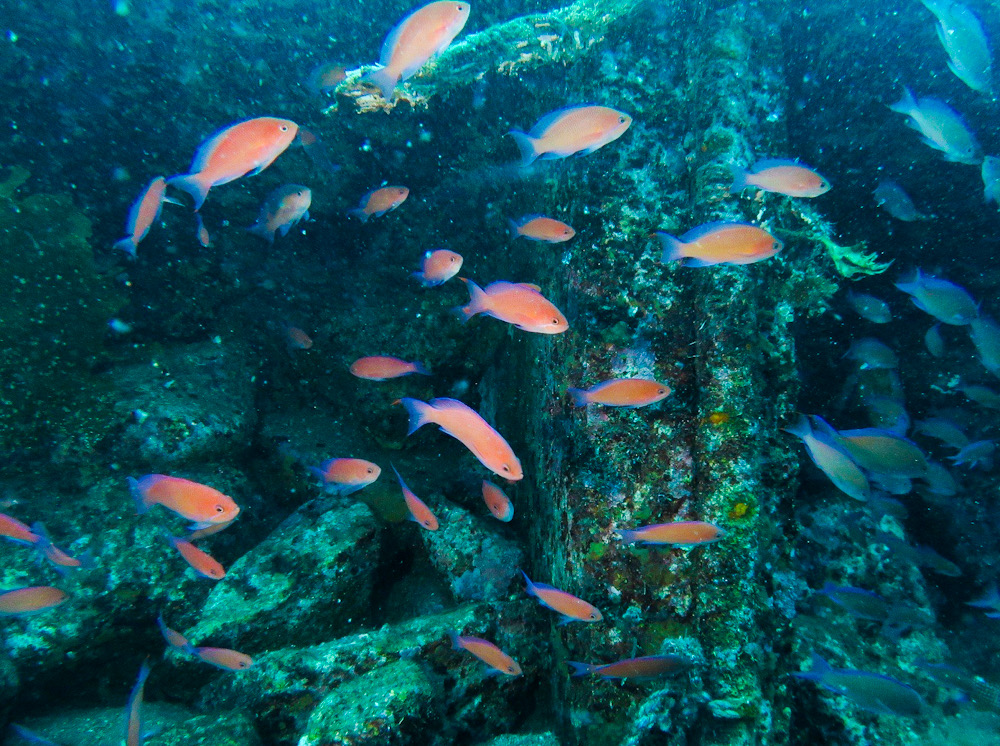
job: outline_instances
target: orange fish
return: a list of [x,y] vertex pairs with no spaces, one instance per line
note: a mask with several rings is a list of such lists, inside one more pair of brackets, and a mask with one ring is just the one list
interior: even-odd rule
[[386,100],[390,100],[397,84],[408,79],[417,73],[430,58],[446,49],[465,26],[471,9],[468,3],[444,0],[428,4],[410,13],[391,31],[384,41],[380,61],[382,67],[364,75],[361,80],[377,86]]
[[147,659],[142,665],[136,682],[130,694],[126,709],[126,723],[125,746],[141,746],[143,738],[140,713],[143,701],[144,686],[151,670]]
[[574,237],[576,233],[572,227],[560,221],[541,215],[529,215],[516,220],[509,220],[511,235],[515,238],[522,236],[532,240],[550,243],[559,243],[568,241]]
[[303,350],[308,350],[313,346],[313,342],[306,332],[297,327],[286,325],[284,328],[286,342],[290,350],[298,349]]
[[595,674],[604,679],[650,679],[677,673],[687,669],[691,666],[691,661],[676,655],[658,655],[627,659],[604,665],[599,665],[568,661],[573,670],[572,675],[577,677]]
[[39,613],[52,609],[68,600],[69,596],[63,591],[53,586],[38,586],[34,587],[27,587],[0,593],[0,616],[16,615],[23,616]]
[[493,670],[511,676],[517,676],[522,674],[522,670],[518,663],[492,643],[486,640],[470,636],[460,636],[455,633],[450,633],[453,649],[464,649],[488,665]]
[[662,262],[684,260],[684,266],[703,267],[722,263],[737,264],[749,264],[774,256],[783,248],[782,242],[763,229],[750,224],[731,222],[715,222],[706,224],[687,232],[679,239],[662,232],[655,233],[663,248]]
[[410,513],[412,520],[428,530],[435,531],[439,528],[439,524],[438,520],[428,506],[415,495],[405,483],[395,466],[391,465],[397,477],[402,491],[405,503]]
[[350,371],[354,376],[369,380],[382,381],[412,374],[431,375],[429,370],[419,362],[408,362],[391,356],[371,356],[359,358],[350,367]]
[[0,536],[15,542],[27,545],[35,545],[41,537],[32,531],[27,525],[8,515],[0,513]]
[[253,664],[253,660],[250,656],[234,650],[210,647],[194,647],[189,645],[189,652],[205,662],[222,669],[233,671],[241,671],[250,668]]
[[195,212],[196,224],[196,237],[199,243],[202,247],[207,248],[211,246],[211,240],[210,235],[199,212]]
[[470,280],[460,278],[470,289],[470,300],[468,305],[459,309],[462,320],[467,321],[475,315],[482,313],[513,325],[522,330],[542,334],[558,334],[568,330],[568,322],[561,312],[542,295],[538,287],[534,285],[501,281],[494,282],[483,289]]
[[794,197],[813,198],[824,194],[831,188],[829,182],[814,170],[795,161],[772,159],[757,162],[748,172],[731,164],[734,180],[729,192],[740,192],[749,186],[753,186],[768,192],[772,192]]
[[409,414],[408,436],[427,423],[438,424],[442,431],[463,443],[484,466],[509,481],[516,481],[524,478],[521,464],[505,439],[475,411],[461,402],[450,398],[438,398],[425,402],[410,398],[399,399]]
[[379,217],[399,207],[408,197],[409,188],[401,186],[387,186],[372,191],[362,197],[359,207],[348,211],[348,215],[357,217],[366,223],[371,216]]
[[594,403],[610,406],[629,407],[642,407],[661,401],[672,392],[669,386],[650,379],[632,378],[628,379],[613,379],[587,389],[569,388],[568,392],[578,407]]
[[381,470],[378,465],[366,460],[353,458],[333,458],[322,463],[320,467],[310,467],[310,471],[321,480],[328,491],[343,495],[347,495],[359,490],[374,482],[380,477]]
[[308,220],[312,193],[308,187],[294,184],[290,184],[276,188],[264,202],[256,223],[247,230],[273,243],[275,232],[279,232],[283,237],[301,220]]
[[583,155],[591,153],[622,136],[633,122],[629,115],[608,107],[584,105],[564,108],[553,112],[540,119],[528,134],[514,129],[507,133],[513,137],[521,153],[523,166],[527,166],[537,159],[560,159],[576,153]]
[[212,488],[186,479],[157,474],[149,474],[137,480],[132,478],[128,480],[139,514],[144,513],[157,503],[194,522],[195,528],[204,528],[210,525],[232,521],[241,510],[231,498]]
[[126,223],[127,236],[114,244],[114,248],[122,250],[131,256],[135,258],[138,245],[148,233],[154,223],[160,219],[167,181],[161,176],[152,180],[131,208]]
[[421,283],[425,287],[439,286],[454,276],[462,269],[463,257],[455,252],[443,249],[426,252],[423,258],[421,271],[412,273]]
[[189,541],[171,536],[166,536],[169,542],[198,574],[209,579],[219,580],[225,577],[226,573],[222,565],[207,553],[199,549]]
[[200,146],[190,168],[190,173],[171,177],[166,183],[189,192],[194,199],[194,210],[200,209],[211,188],[233,181],[245,175],[256,175],[268,167],[292,143],[298,132],[298,125],[289,120],[267,117],[259,117],[234,124],[219,131]]
[[65,569],[93,568],[96,564],[89,554],[85,554],[78,557],[71,556],[60,548],[53,544],[45,527],[41,522],[35,522],[32,526],[32,531],[39,537],[36,546],[43,556],[55,566],[56,571],[63,575]]
[[186,652],[191,652],[191,646],[188,640],[180,633],[166,626],[161,614],[157,619],[157,624],[164,638],[170,647],[179,650]]
[[624,543],[663,544],[691,547],[716,542],[725,537],[726,533],[723,529],[711,523],[696,521],[681,521],[669,523],[645,526],[632,530],[621,530],[617,532]]
[[482,495],[485,503],[494,517],[503,522],[509,522],[513,519],[514,507],[507,495],[498,487],[489,482],[484,480],[482,483]]
[[306,84],[311,91],[317,94],[327,93],[337,87],[347,76],[347,71],[344,65],[335,63],[324,63],[314,68],[311,72]]
[[228,528],[237,519],[232,520],[210,525],[206,527],[193,531],[185,538],[189,541],[192,542],[220,532]]
[[587,622],[597,622],[603,619],[601,612],[595,607],[587,602],[566,592],[549,585],[538,583],[533,583],[523,571],[521,571],[527,584],[526,589],[527,595],[536,596],[542,605],[562,615],[560,626],[576,621]]

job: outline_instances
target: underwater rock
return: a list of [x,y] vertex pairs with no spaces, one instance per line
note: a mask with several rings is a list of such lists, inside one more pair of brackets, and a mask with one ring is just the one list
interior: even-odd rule
[[116,393],[115,411],[125,426],[117,447],[120,461],[140,460],[151,470],[159,472],[184,464],[237,454],[248,446],[256,415],[253,403],[253,370],[247,350],[230,339],[223,344],[207,342],[164,349],[153,354],[150,360],[117,369],[114,374]]
[[17,671],[13,663],[5,657],[0,657],[0,722],[6,722],[14,703],[19,687],[19,679]]
[[378,524],[367,507],[357,504],[316,514],[317,503],[309,503],[290,516],[268,537],[233,564],[226,577],[215,585],[201,610],[199,623],[186,633],[193,643],[230,646],[251,654],[255,651],[277,649],[293,644],[306,645],[333,639],[364,623],[369,606],[379,550]]
[[400,660],[361,675],[336,688],[322,700],[310,717],[305,733],[299,742],[301,746],[332,746],[337,745],[366,746],[427,743],[427,729],[436,730],[439,710],[444,704],[439,696],[441,689],[440,679],[418,664],[407,660]]
[[515,542],[506,538],[483,518],[478,517],[461,507],[450,503],[435,505],[435,512],[444,530],[422,531],[420,535],[427,549],[431,563],[448,578],[455,598],[461,600],[494,600],[504,597],[523,560],[523,552]]
[[482,745],[484,746],[560,746],[560,742],[554,734],[549,732],[533,734],[506,734],[495,738]]

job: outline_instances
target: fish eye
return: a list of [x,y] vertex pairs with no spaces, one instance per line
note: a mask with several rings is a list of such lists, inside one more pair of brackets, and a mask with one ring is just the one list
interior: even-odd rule
[[280,128],[281,131],[284,132],[288,130],[288,129],[287,125],[281,125]]
[[775,241],[772,245],[773,250],[775,251],[779,251],[781,247],[781,243],[779,241]]
[[216,513],[221,514],[225,511],[224,507],[221,505],[216,505],[215,507]]
[[508,465],[504,464],[502,467],[505,472],[509,472],[510,470]]
[[454,257],[450,257],[449,260],[452,263],[456,262]]
[[373,473],[373,469],[372,468],[368,468],[367,471],[368,474],[372,474]]
[[666,393],[665,389],[660,388],[657,392],[659,394],[664,394]]
[[509,673],[514,674],[516,673],[516,668],[514,665],[510,665],[507,670]]

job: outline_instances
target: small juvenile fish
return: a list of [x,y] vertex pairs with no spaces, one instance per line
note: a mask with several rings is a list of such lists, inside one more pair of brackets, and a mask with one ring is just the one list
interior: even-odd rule
[[899,367],[899,359],[893,350],[876,338],[863,338],[853,342],[844,356],[859,363],[862,370],[886,369],[895,369]]
[[922,716],[927,710],[927,705],[914,689],[888,676],[857,670],[835,669],[814,652],[810,671],[793,673],[798,678],[813,681],[829,691],[842,695],[863,709],[875,714],[914,717]]
[[923,275],[918,268],[914,274],[901,279],[895,286],[911,296],[911,300],[917,307],[946,324],[953,325],[966,325],[978,316],[978,307],[974,300],[964,288],[948,281]]
[[984,185],[984,200],[987,204],[992,201],[1000,207],[1000,157],[994,156],[986,156],[981,167],[981,173]]
[[956,466],[967,466],[974,468],[981,465],[984,469],[991,470],[993,466],[993,458],[996,448],[994,442],[989,440],[984,440],[971,443],[964,447],[957,453],[949,458]]
[[190,541],[172,536],[165,537],[197,574],[210,579],[219,580],[225,577],[226,573],[222,565],[207,553],[195,546]]
[[975,165],[979,165],[977,141],[959,114],[946,104],[935,98],[926,97],[916,100],[909,88],[905,88],[901,100],[889,107],[893,111],[909,117],[907,125],[920,133],[925,144],[943,153],[946,161]]
[[294,326],[286,325],[284,327],[285,340],[289,350],[309,350],[313,345],[313,341],[303,329]]
[[682,260],[685,267],[704,267],[722,263],[735,264],[749,264],[769,258],[777,254],[783,247],[782,242],[763,229],[750,224],[729,222],[712,222],[690,230],[679,239],[663,232],[653,234],[660,240],[663,250],[661,261],[665,263],[676,260]]
[[870,472],[898,477],[910,478],[925,476],[927,469],[927,458],[917,445],[905,438],[889,431],[875,428],[839,431],[838,435],[840,442],[858,465]]
[[364,75],[362,81],[371,83],[378,87],[386,100],[391,100],[395,87],[401,82],[413,77],[430,58],[444,51],[462,30],[467,22],[471,9],[469,3],[441,0],[424,6],[410,13],[392,29],[383,44],[380,60],[381,67]]
[[381,470],[378,465],[366,460],[353,458],[332,458],[322,463],[320,467],[310,467],[310,471],[322,481],[327,490],[342,495],[347,495],[357,491],[374,482],[379,478]]
[[818,592],[843,608],[856,617],[884,623],[889,617],[890,607],[889,603],[879,595],[866,590],[849,586],[840,586],[828,581]]
[[25,545],[34,545],[42,538],[32,531],[27,525],[8,515],[0,513],[0,537]]
[[856,313],[867,320],[873,323],[882,324],[892,321],[891,311],[887,303],[879,298],[867,294],[848,291],[847,296],[848,302]]
[[505,522],[509,522],[513,519],[514,509],[513,504],[503,491],[498,487],[489,482],[484,480],[482,484],[482,495],[485,503],[493,516],[499,520]]
[[969,444],[969,437],[953,422],[943,418],[927,418],[916,423],[914,431],[936,439],[956,449],[960,449]]
[[151,670],[147,659],[142,665],[136,683],[131,692],[125,709],[126,713],[125,746],[141,746],[143,738],[141,723],[141,709],[143,702],[143,695],[145,683]]
[[484,289],[470,280],[461,278],[471,292],[469,304],[459,309],[461,320],[467,321],[476,315],[482,313],[515,326],[525,331],[543,334],[557,334],[565,332],[568,328],[568,322],[558,308],[544,297],[537,286],[503,281],[493,282]]
[[314,93],[319,94],[324,94],[329,92],[336,88],[347,76],[347,71],[344,65],[332,62],[317,65],[310,73],[306,83],[307,88]]
[[359,218],[364,224],[372,217],[379,217],[399,207],[408,197],[409,188],[401,186],[388,186],[373,190],[362,197],[358,208],[350,209],[347,214]]
[[529,165],[537,159],[560,159],[577,153],[587,155],[622,136],[632,123],[631,117],[627,114],[608,107],[584,105],[564,108],[550,113],[538,121],[528,134],[516,129],[507,132],[514,139],[521,153],[522,166]]
[[273,243],[276,231],[284,236],[301,220],[308,220],[312,194],[310,188],[300,185],[290,184],[276,188],[266,199],[262,206],[256,223],[247,230]]
[[670,523],[650,525],[631,530],[620,530],[616,532],[624,543],[663,544],[685,547],[691,547],[717,542],[726,536],[726,532],[715,524],[698,521],[679,521]]
[[669,396],[671,390],[669,386],[650,379],[629,378],[627,379],[613,379],[594,386],[589,389],[569,388],[567,392],[573,399],[576,406],[584,406],[595,403],[610,406],[638,408],[658,402]]
[[207,248],[211,246],[211,237],[204,223],[200,213],[196,211],[195,215],[196,221],[196,237],[199,243],[202,247]]
[[993,582],[986,590],[981,597],[965,603],[976,608],[991,609],[985,615],[990,618],[1000,618],[1000,595],[996,582]]
[[453,649],[457,650],[462,649],[467,651],[485,663],[493,670],[511,676],[518,676],[522,674],[522,670],[518,663],[494,644],[486,640],[470,636],[460,636],[455,633],[450,633]]
[[69,596],[63,590],[50,586],[35,586],[33,587],[26,587],[0,593],[0,616],[25,616],[44,612],[56,607],[68,600]]
[[455,252],[443,249],[426,252],[422,260],[421,271],[412,273],[424,287],[432,287],[441,285],[456,275],[460,270],[463,264],[463,257]]
[[989,94],[992,88],[991,54],[986,36],[981,23],[968,7],[952,0],[922,0],[924,6],[936,16],[938,23],[936,27],[937,35],[949,58],[948,69],[970,88],[978,92]]
[[181,651],[191,653],[192,647],[187,639],[180,633],[168,627],[161,614],[157,619],[157,623],[159,630],[170,647]]
[[241,671],[250,668],[253,664],[253,659],[249,656],[235,650],[211,647],[197,647],[189,645],[189,652],[193,655],[205,662],[222,669],[232,671]]
[[150,474],[139,479],[129,478],[128,480],[139,514],[145,513],[154,505],[159,504],[185,518],[194,522],[196,528],[203,528],[213,524],[231,521],[239,514],[240,509],[232,499],[215,489],[186,479],[158,474]]
[[877,205],[887,211],[892,217],[904,222],[910,222],[929,219],[926,215],[919,212],[909,196],[897,182],[889,180],[883,180],[878,184],[873,192]]
[[940,328],[940,324],[936,324],[925,333],[924,338],[925,346],[930,354],[935,357],[939,358],[943,356],[945,352],[945,343]]
[[523,472],[520,462],[505,439],[475,411],[461,402],[451,398],[438,398],[425,402],[410,398],[404,398],[399,400],[409,414],[408,436],[424,425],[430,423],[437,424],[443,432],[458,440],[470,450],[482,464],[494,473],[510,481],[523,479]]
[[1000,325],[991,319],[984,317],[979,317],[971,320],[969,326],[970,335],[978,353],[980,360],[986,369],[995,375],[1000,376]]
[[542,605],[562,615],[562,620],[559,626],[574,622],[597,622],[603,619],[601,612],[591,604],[566,592],[549,585],[540,583],[533,583],[523,571],[521,571],[526,583],[526,591],[528,595],[536,597]]
[[78,557],[71,556],[53,543],[44,525],[40,522],[34,522],[31,528],[33,533],[39,537],[35,545],[37,549],[54,567],[58,573],[65,576],[67,569],[91,569],[97,565],[91,556],[87,553]]
[[801,416],[796,424],[783,429],[802,440],[812,461],[833,483],[840,490],[852,498],[863,501],[867,500],[870,494],[870,486],[867,476],[841,443],[835,430],[819,416]]
[[604,679],[651,679],[675,674],[690,668],[691,661],[676,655],[657,655],[626,659],[608,664],[600,665],[570,661],[566,662],[572,667],[572,676],[579,677],[594,674]]
[[757,162],[747,171],[731,163],[733,182],[730,188],[730,193],[739,193],[751,185],[767,192],[777,193],[793,197],[814,198],[826,193],[831,187],[830,183],[812,168],[793,160],[771,159]]
[[968,398],[976,403],[989,409],[1000,410],[1000,393],[986,386],[965,384],[955,387],[960,391]]
[[430,371],[422,364],[418,362],[408,362],[391,356],[370,356],[357,359],[350,367],[350,371],[354,376],[368,380],[381,381],[392,379],[412,374],[431,375]]
[[404,499],[406,506],[410,513],[411,519],[429,531],[436,531],[439,527],[439,521],[427,505],[407,486],[396,468],[392,465],[393,470],[397,477]]
[[576,233],[572,227],[558,220],[537,214],[522,217],[516,220],[512,219],[508,221],[512,238],[523,237],[536,241],[551,243],[560,243],[568,241],[574,237]]
[[190,174],[172,176],[166,183],[190,193],[194,199],[194,209],[199,211],[212,187],[228,183],[246,175],[256,175],[268,167],[292,143],[298,132],[298,125],[288,120],[269,117],[259,117],[234,124],[219,131],[200,146],[190,167]]
[[114,248],[122,250],[132,257],[136,256],[137,246],[145,237],[153,225],[159,221],[165,196],[167,182],[163,176],[153,179],[133,205],[126,221],[126,230],[127,236],[114,244]]

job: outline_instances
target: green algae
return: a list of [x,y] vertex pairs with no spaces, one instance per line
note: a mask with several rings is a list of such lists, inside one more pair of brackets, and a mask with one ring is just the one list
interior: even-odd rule
[[124,301],[110,280],[97,271],[89,242],[91,223],[67,196],[58,195],[34,195],[0,204],[0,292],[5,300],[0,310],[0,448],[8,451],[57,446],[61,458],[72,456],[71,449],[91,450],[107,433],[113,418],[110,410],[112,394],[109,380],[94,372],[103,355],[102,346],[107,323]]

